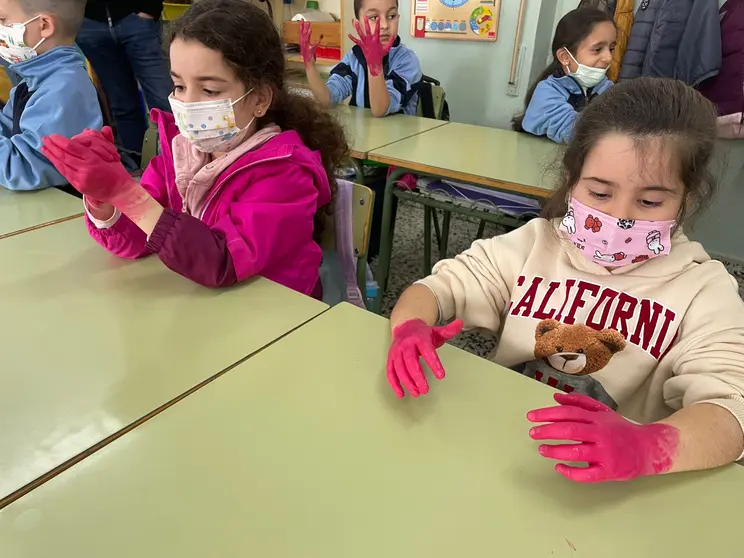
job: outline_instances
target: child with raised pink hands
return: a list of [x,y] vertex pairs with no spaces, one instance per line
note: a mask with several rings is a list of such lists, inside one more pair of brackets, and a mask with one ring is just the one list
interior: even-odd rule
[[[438,378],[444,373],[429,352],[433,325],[461,319],[465,329],[483,328],[498,336],[498,344],[488,358],[558,390],[555,406],[528,412],[531,439],[558,443],[539,445],[538,452],[547,459],[580,463],[580,467],[559,462],[557,472],[577,482],[623,481],[646,475],[712,468],[744,458],[744,306],[735,280],[695,242],[686,237],[681,226],[700,213],[711,198],[716,182],[710,170],[716,139],[716,110],[700,93],[678,81],[659,78],[638,78],[615,86],[589,104],[577,122],[574,135],[563,156],[561,177],[539,218],[510,233],[477,241],[461,255],[438,262],[430,275],[405,291],[391,314],[393,337],[387,364],[411,376],[402,386],[414,396],[427,392],[415,374],[419,358],[399,338],[404,334],[427,340],[421,353]],[[394,391],[400,396],[402,387],[391,378]],[[495,401],[515,394],[493,394]]]
[[421,68],[415,53],[403,45],[398,34],[399,17],[397,0],[354,0],[355,17],[354,24],[358,37],[349,36],[355,45],[332,70],[328,80],[324,81],[315,64],[315,48],[318,44],[311,41],[310,23],[301,23],[301,48],[309,85],[315,97],[323,107],[338,105],[348,98],[351,105],[370,109],[373,115],[379,117],[400,112],[411,115],[416,115],[418,98],[417,87],[422,78]]
[[174,90],[170,100],[174,115],[155,110],[150,117],[158,125],[161,153],[151,161],[139,182],[132,179],[115,155],[110,132],[85,132],[69,140],[55,135],[44,139],[44,153],[84,197],[89,232],[97,242],[119,257],[136,258],[154,253],[172,270],[207,287],[229,286],[258,274],[305,294],[320,298],[322,291],[318,274],[322,253],[316,241],[316,215],[331,202],[333,174],[348,150],[341,127],[311,100],[287,92],[284,83],[284,53],[278,31],[265,13],[242,0],[205,0],[194,5],[168,28],[168,38]]

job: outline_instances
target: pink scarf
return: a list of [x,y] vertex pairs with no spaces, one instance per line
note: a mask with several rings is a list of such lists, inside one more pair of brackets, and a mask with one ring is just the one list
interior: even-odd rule
[[183,212],[198,217],[203,208],[206,197],[221,173],[246,153],[262,145],[280,133],[281,129],[273,123],[259,130],[235,148],[221,157],[210,162],[210,154],[201,152],[189,142],[187,138],[179,134],[173,138],[172,145],[176,186],[183,199]]

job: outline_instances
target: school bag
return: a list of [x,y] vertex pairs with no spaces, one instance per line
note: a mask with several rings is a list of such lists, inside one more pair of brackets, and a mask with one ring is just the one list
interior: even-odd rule
[[421,80],[418,85],[419,98],[417,112],[418,116],[434,119],[450,121],[450,115],[449,107],[444,90],[439,81],[429,76],[423,75]]

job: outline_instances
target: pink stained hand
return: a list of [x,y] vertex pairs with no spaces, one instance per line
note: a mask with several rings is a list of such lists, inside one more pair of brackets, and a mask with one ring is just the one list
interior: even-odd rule
[[412,319],[402,323],[395,328],[392,335],[392,342],[389,350],[387,364],[387,379],[399,399],[404,397],[404,388],[414,397],[428,393],[429,387],[419,359],[423,358],[437,379],[445,378],[445,372],[436,350],[460,333],[463,327],[462,320],[456,320],[445,326],[436,327],[428,325],[420,319]]
[[312,42],[311,37],[312,31],[310,22],[303,20],[300,23],[300,47],[304,65],[307,67],[313,64],[316,60],[316,52],[320,42],[323,38],[322,34],[318,41]]
[[359,38],[349,35],[350,40],[361,48],[365,58],[370,76],[378,76],[382,74],[384,57],[389,53],[396,37],[392,35],[384,46],[380,39],[380,22],[378,18],[373,31],[370,26],[369,17],[364,17],[364,31],[358,20],[354,20],[354,26]]
[[570,440],[578,443],[539,446],[539,453],[544,457],[563,461],[588,463],[588,467],[577,467],[559,463],[555,470],[570,480],[587,483],[630,480],[641,476],[665,473],[672,467],[679,440],[679,431],[671,425],[659,424],[638,425],[626,419],[605,405],[585,395],[557,393],[553,397],[560,405],[531,411],[527,414],[528,421],[549,424],[533,427],[530,431],[531,438],[538,440]]
[[110,128],[106,127],[102,132],[87,130],[71,139],[58,135],[54,135],[43,138],[42,152],[73,187],[96,205],[109,203],[126,213],[147,198],[148,194],[129,174],[121,162],[118,152],[112,142],[113,136]]

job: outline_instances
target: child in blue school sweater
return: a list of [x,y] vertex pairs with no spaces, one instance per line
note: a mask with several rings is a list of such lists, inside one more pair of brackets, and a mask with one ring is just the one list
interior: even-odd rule
[[0,114],[0,185],[10,190],[31,190],[66,185],[67,182],[40,150],[43,137],[56,134],[71,138],[87,129],[101,129],[103,121],[96,91],[90,79],[82,56],[73,44],[83,18],[86,0],[0,0],[0,57],[6,62],[10,72],[19,78],[20,82],[10,93],[10,98]]
[[525,97],[525,113],[514,118],[512,122],[514,130],[548,138],[559,143],[569,143],[578,115],[594,98],[607,90],[613,83],[604,76],[611,62],[616,40],[616,28],[612,18],[603,11],[593,8],[580,8],[567,13],[558,23],[552,44],[553,60],[532,86]]
[[380,117],[401,112],[410,115],[416,115],[418,98],[418,87],[422,78],[420,63],[414,52],[402,44],[398,32],[399,19],[398,0],[354,0],[356,37],[350,36],[355,45],[333,69],[327,82],[323,81],[315,65],[315,50],[317,43],[310,42],[310,24],[306,22],[301,23],[301,48],[309,85],[318,102],[324,107],[335,106],[350,97],[350,106],[369,108],[374,116]]

